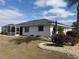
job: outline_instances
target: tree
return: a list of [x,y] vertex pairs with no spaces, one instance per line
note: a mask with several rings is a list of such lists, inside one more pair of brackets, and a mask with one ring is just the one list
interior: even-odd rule
[[71,25],[73,28],[73,30],[77,30],[77,22],[73,22],[73,24]]
[[55,24],[53,30],[53,34],[57,32],[57,21],[55,21]]
[[58,30],[59,32],[63,32],[64,28],[63,26],[58,26]]
[[79,16],[78,18],[79,14],[79,0],[68,0],[68,7],[70,7],[75,4],[77,4],[77,9],[76,7],[77,11],[77,30],[79,34]]

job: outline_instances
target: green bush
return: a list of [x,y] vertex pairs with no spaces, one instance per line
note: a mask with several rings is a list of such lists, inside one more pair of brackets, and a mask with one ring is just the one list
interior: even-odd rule
[[58,30],[59,32],[63,32],[64,28],[63,26],[58,26]]
[[58,34],[54,34],[52,37],[54,38],[51,38],[53,43],[54,43],[59,46],[63,46],[63,44],[67,43],[71,43],[72,47],[73,46],[79,42],[77,41],[79,41],[77,37],[79,37],[78,33],[76,32],[78,31],[68,31],[66,34],[66,36],[64,33],[60,32]]
[[79,38],[79,34],[77,34],[77,38]]
[[69,31],[65,33],[67,34],[65,35],[74,36],[72,37],[77,37],[78,33],[77,31]]
[[74,38],[72,38],[74,42],[74,44],[75,44],[79,43],[79,35],[77,31],[75,30],[73,31],[69,31],[65,34]]

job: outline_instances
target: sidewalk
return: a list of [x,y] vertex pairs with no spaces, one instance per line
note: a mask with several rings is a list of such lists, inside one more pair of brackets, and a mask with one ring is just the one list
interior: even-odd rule
[[45,43],[40,43],[38,46],[43,49],[56,51],[64,53],[67,53],[67,55],[71,54],[72,55],[78,59],[79,59],[79,44],[78,44],[75,46],[68,46],[60,47],[50,46],[46,46],[46,44],[52,44],[52,42],[43,42]]

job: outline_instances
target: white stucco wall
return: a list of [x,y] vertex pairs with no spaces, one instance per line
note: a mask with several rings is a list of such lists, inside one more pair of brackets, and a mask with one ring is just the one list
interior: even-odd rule
[[53,26],[50,26],[50,37],[52,34],[53,30]]
[[63,32],[66,34],[67,31],[72,31],[72,29],[70,28],[65,28]]
[[29,27],[29,32],[25,32],[25,29],[23,27],[23,35],[34,35],[37,36],[35,35],[46,36],[50,36],[50,27],[48,26],[44,26],[44,31],[38,31],[38,26],[33,26]]

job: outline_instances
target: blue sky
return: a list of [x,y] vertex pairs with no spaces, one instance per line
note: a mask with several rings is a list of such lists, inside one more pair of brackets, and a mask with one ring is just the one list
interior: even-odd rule
[[0,27],[4,25],[14,23],[15,24],[27,21],[38,19],[44,18],[49,19],[55,21],[56,20],[61,23],[65,24],[70,25],[75,21],[76,21],[76,13],[77,13],[76,9],[76,5],[74,5],[70,8],[67,7],[67,1],[61,0],[0,0]]

